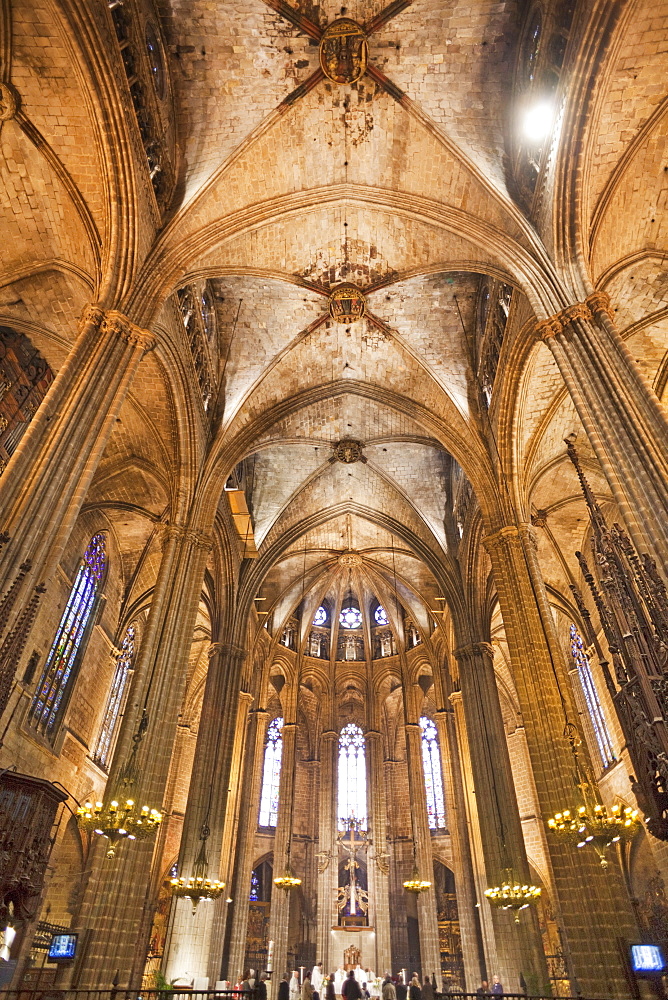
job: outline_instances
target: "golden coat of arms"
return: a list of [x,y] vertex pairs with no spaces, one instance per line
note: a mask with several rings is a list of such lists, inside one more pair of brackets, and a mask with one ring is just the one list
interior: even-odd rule
[[331,317],[338,323],[349,324],[361,319],[365,315],[366,305],[366,300],[362,292],[354,284],[344,283],[335,288],[330,294],[329,309]]
[[351,19],[343,17],[334,21],[327,26],[320,41],[320,63],[322,70],[328,79],[338,84],[350,84],[360,79],[366,71],[368,51],[366,36],[361,26]]

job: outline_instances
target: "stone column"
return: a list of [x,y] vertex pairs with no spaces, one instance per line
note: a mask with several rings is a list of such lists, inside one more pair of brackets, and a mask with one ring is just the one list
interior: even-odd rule
[[440,949],[434,880],[433,858],[428,818],[422,759],[421,734],[419,723],[407,721],[405,725],[410,807],[413,838],[416,849],[416,863],[421,877],[432,883],[430,889],[418,895],[417,904],[422,975],[436,976],[439,983],[441,976]]
[[[282,734],[283,744],[281,774],[279,793],[279,811],[276,832],[274,839],[274,877],[282,875],[289,860],[292,837],[293,804],[295,781],[296,745],[296,723],[287,723],[283,725]],[[287,968],[288,939],[291,897],[296,890],[286,891],[273,886],[269,938],[274,941],[274,975],[278,982]]]
[[551,350],[631,536],[639,552],[649,552],[661,567],[668,563],[668,416],[613,324],[608,295],[597,291],[588,298],[537,324],[537,335],[545,341]]
[[453,707],[435,712],[435,720],[438,731],[442,765],[448,829],[451,840],[453,860],[455,868],[455,885],[467,991],[472,992],[478,987],[483,971],[483,957],[480,953],[478,925],[476,918],[476,905],[477,900],[471,851],[466,820],[466,810],[454,713]]
[[[138,754],[138,778],[132,790],[136,802],[160,808],[166,791],[179,713],[182,706],[187,674],[187,660],[197,613],[204,570],[210,544],[209,538],[177,525],[166,528],[164,549],[145,636],[141,646],[131,695],[126,709],[108,783],[110,790],[127,756],[137,722],[145,706],[149,723]],[[80,988],[108,989],[116,974],[120,985],[137,988],[141,981],[160,876],[159,862],[152,873],[152,857],[162,857],[162,834],[156,840],[123,842],[113,860],[105,859],[107,841],[94,837],[91,871],[80,920],[80,955],[73,970],[74,985]]]
[[[223,956],[222,970],[226,972],[226,978],[234,982],[237,975],[242,972],[246,948],[250,883],[253,868],[255,844],[264,760],[265,745],[269,714],[266,709],[251,710],[251,722],[247,742],[248,749],[243,775],[244,794],[241,801],[234,870],[230,883],[230,895],[232,902],[229,906],[227,920],[231,921],[229,953]],[[279,901],[279,890],[274,886],[272,890],[272,906]]]
[[317,929],[316,961],[323,961],[323,974],[328,974],[333,966],[339,964],[331,955],[331,928],[336,923],[334,879],[338,877],[338,848],[336,842],[336,828],[337,822],[335,805],[338,734],[330,729],[321,734],[320,747],[320,778],[318,824]]
[[[455,650],[454,655],[458,662],[464,715],[469,739],[469,749],[487,882],[488,887],[500,884],[506,868],[512,867],[514,874],[524,882],[531,882],[493,664],[494,647],[484,642],[475,642]],[[519,992],[522,978],[530,987],[529,993],[543,992],[549,985],[547,968],[535,911],[531,908],[522,912],[519,924],[515,924],[513,912],[493,909],[492,916],[498,968],[487,971],[499,975],[508,992]],[[484,896],[479,901],[481,906],[490,906]]]
[[392,971],[390,925],[389,880],[389,857],[383,857],[387,853],[387,808],[382,737],[380,731],[368,730],[365,735],[369,752],[370,829],[372,844],[368,857],[369,886],[376,943],[376,962],[374,970],[378,976],[383,976],[387,971]]
[[28,594],[37,583],[48,580],[61,556],[123,402],[127,395],[143,354],[153,345],[151,337],[120,313],[91,307],[83,317],[78,338],[0,479],[0,527],[11,537],[4,549],[0,569],[0,594],[6,592],[22,564],[30,560],[31,568],[24,576],[21,593]]
[[[575,801],[572,754],[562,734],[567,716],[570,722],[578,717],[571,705],[571,692],[561,650],[537,560],[533,532],[529,525],[511,525],[486,538],[485,545],[490,554],[533,771],[543,821]],[[619,942],[632,939],[637,932],[631,908],[618,865],[613,861],[607,870],[603,870],[594,851],[567,846],[548,833],[547,840],[556,889],[555,911],[562,929],[564,948],[574,986],[588,996],[627,997],[628,989]]]
[[477,799],[473,782],[469,744],[464,715],[461,691],[453,691],[449,697],[453,710],[457,741],[461,751],[460,757],[463,792],[466,808],[466,818],[474,877],[476,898],[476,912],[478,916],[483,949],[481,976],[489,981],[491,977],[488,969],[499,969],[491,907],[487,903],[484,893],[488,883],[486,875]]
[[[233,750],[238,727],[240,679],[245,650],[233,646],[216,644],[212,646],[204,693],[178,862],[179,875],[188,878],[191,874],[204,837],[209,865],[208,877],[214,881],[220,877],[220,860]],[[175,898],[172,903],[164,964],[166,979],[189,979],[207,976],[214,914],[217,904],[201,902],[193,915],[191,900]]]

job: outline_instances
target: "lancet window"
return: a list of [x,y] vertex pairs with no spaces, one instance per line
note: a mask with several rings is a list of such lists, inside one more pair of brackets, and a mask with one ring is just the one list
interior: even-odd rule
[[576,667],[584,702],[591,724],[591,728],[601,761],[604,767],[610,766],[616,759],[613,748],[611,736],[607,724],[598,696],[588,657],[585,650],[582,638],[575,625],[571,623],[570,628],[571,653]]
[[280,779],[282,756],[282,729],[284,721],[282,717],[276,717],[269,725],[265,749],[261,798],[259,816],[259,826],[264,827],[276,827],[278,816]]
[[121,649],[116,662],[116,667],[102,725],[93,757],[96,763],[105,770],[108,766],[110,759],[116,727],[121,713],[127,688],[127,683],[132,671],[135,649],[136,627],[130,624],[126,630]]
[[358,821],[364,830],[367,825],[366,765],[365,746],[365,738],[361,728],[353,723],[349,723],[340,731],[339,746],[338,777],[338,805],[337,810],[339,827],[343,829],[347,820],[352,819]]
[[428,816],[429,828],[433,830],[445,829],[446,825],[442,774],[438,733],[435,723],[429,717],[421,716],[420,722],[422,741],[422,757]]
[[105,534],[96,534],[92,538],[86,550],[51,647],[32,703],[29,723],[50,738],[55,734],[57,722],[63,713],[89,634],[93,619],[93,612],[99,596],[106,568]]

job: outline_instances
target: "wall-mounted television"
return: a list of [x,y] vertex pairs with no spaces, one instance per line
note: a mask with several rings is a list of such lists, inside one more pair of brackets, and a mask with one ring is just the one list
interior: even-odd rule
[[57,933],[52,935],[48,953],[48,961],[52,962],[69,961],[75,959],[78,933]]
[[634,973],[638,975],[661,975],[666,969],[666,961],[660,947],[654,944],[632,944],[630,948],[631,967]]

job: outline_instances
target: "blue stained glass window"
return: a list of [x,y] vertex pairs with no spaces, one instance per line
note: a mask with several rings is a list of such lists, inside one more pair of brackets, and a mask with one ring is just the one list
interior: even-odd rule
[[135,649],[135,640],[136,630],[134,625],[129,625],[126,631],[119,656],[116,663],[116,667],[102,725],[93,758],[101,767],[107,768],[115,730],[122,708],[128,678],[132,669]]
[[317,626],[322,626],[326,624],[327,618],[327,611],[324,606],[320,606],[317,610],[314,616],[313,624]]
[[340,829],[344,829],[346,820],[354,819],[361,823],[362,828],[366,829],[367,815],[365,739],[361,728],[352,722],[341,729],[339,744],[338,781],[338,820]]
[[616,759],[609,730],[597,693],[589,662],[582,638],[575,625],[571,624],[570,628],[571,652],[576,665],[585,703],[591,720],[592,728],[600,756],[604,767],[610,766]]
[[279,802],[280,778],[282,754],[282,736],[283,718],[277,717],[269,725],[265,750],[262,787],[259,817],[259,825],[265,827],[273,827],[277,825]]
[[251,884],[249,898],[250,901],[258,901],[260,897],[260,882],[258,874],[254,869],[251,874]]
[[74,678],[73,671],[78,655],[83,652],[83,641],[88,634],[88,628],[103,579],[106,566],[105,534],[95,534],[91,540],[85,553],[51,647],[31,706],[30,723],[46,736],[53,736],[66,693]]
[[345,628],[351,629],[355,629],[360,627],[362,623],[362,616],[360,610],[354,607],[346,607],[341,610],[340,615],[340,625]]
[[420,721],[422,740],[422,757],[426,796],[429,828],[434,830],[446,828],[444,796],[438,735],[435,723],[426,716],[421,716]]
[[388,625],[389,621],[385,609],[379,605],[376,609],[374,615],[375,620],[377,624],[381,626]]

